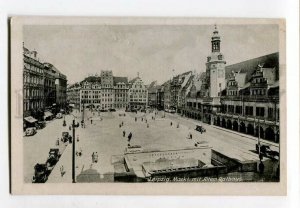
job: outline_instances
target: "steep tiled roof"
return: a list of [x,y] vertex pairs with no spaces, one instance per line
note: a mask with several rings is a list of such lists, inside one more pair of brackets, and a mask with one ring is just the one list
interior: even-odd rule
[[263,56],[256,58],[248,60],[238,63],[226,66],[225,69],[225,75],[226,79],[229,77],[233,70],[235,72],[245,73],[247,74],[246,79],[248,82],[251,77],[251,75],[254,71],[257,68],[258,64],[263,64],[263,68],[275,68],[275,80],[278,80],[279,78],[279,53],[277,52],[278,53],[274,53]]
[[137,77],[133,78],[133,79],[129,81],[129,83],[133,83],[138,79],[140,78],[138,77]]

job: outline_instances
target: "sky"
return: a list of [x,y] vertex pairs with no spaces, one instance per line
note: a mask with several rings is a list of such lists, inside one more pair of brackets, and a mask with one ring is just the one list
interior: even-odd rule
[[[206,68],[205,64],[207,57],[211,52],[211,37],[214,30],[214,25],[115,25],[73,25],[26,25],[23,29],[24,45],[30,50],[36,50],[41,61],[51,63],[64,74],[67,76],[68,82],[70,84],[80,81],[92,74],[100,74],[101,70],[112,70],[114,76],[125,76],[131,79],[139,75],[146,85],[155,80],[160,84],[168,80],[173,76],[187,71],[204,72]],[[279,42],[278,29],[278,25],[217,25],[218,30],[221,37],[221,50],[228,65],[236,63],[268,54],[278,52]]]

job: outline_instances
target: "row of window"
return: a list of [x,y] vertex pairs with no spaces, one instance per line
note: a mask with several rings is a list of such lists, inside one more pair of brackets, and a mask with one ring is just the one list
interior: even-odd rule
[[24,102],[23,108],[25,108],[22,110],[27,111],[32,109],[36,109],[43,108],[43,104],[42,101],[34,101],[32,102]]
[[23,94],[24,98],[35,97],[40,97],[44,95],[44,94],[43,90],[35,89],[26,89],[22,90],[25,92]]
[[41,76],[37,76],[25,74],[23,77],[24,81],[24,83],[30,83],[39,84],[43,84],[43,78]]
[[43,73],[43,69],[40,68],[35,66],[28,63],[24,63],[25,70],[26,69],[31,70],[38,73]]
[[[275,114],[274,108],[270,107],[267,108],[263,107],[256,107],[255,110],[255,116],[264,117],[265,117],[266,113],[266,108],[267,110],[268,115],[267,113],[268,118],[275,118]],[[242,114],[242,106],[226,105],[222,105],[221,108],[221,112],[226,113],[238,114]],[[250,116],[254,116],[254,107],[252,106],[245,106],[245,115]]]
[[251,91],[251,95],[266,95],[267,90],[265,89],[252,89]]

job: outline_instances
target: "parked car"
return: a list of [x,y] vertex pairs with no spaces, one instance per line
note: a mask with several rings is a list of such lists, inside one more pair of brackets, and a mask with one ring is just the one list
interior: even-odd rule
[[137,113],[137,110],[135,109],[131,109],[131,112]]
[[69,141],[71,143],[70,141],[72,141],[72,137],[71,134],[70,136],[68,132],[62,132],[62,136],[61,141],[64,142],[68,142]]
[[206,129],[201,125],[196,125],[196,126],[195,130],[201,133],[207,132],[206,131]]
[[175,109],[169,109],[170,114],[171,113],[175,113],[176,112]]
[[59,149],[55,149],[57,148],[54,149],[50,149],[49,154],[49,156],[46,162],[47,168],[48,171],[52,171],[52,170],[58,161],[60,156],[59,153]]
[[63,117],[62,113],[58,113],[56,116],[57,119],[61,119]]
[[40,121],[36,123],[36,128],[38,129],[42,129],[46,126],[46,122],[42,121]]
[[32,183],[45,183],[47,181],[48,177],[47,165],[45,164],[41,164],[37,163],[34,167],[34,175],[32,179]]
[[35,134],[36,134],[36,127],[30,127],[26,129],[25,132],[25,136],[31,136]]
[[103,109],[101,109],[100,112],[107,112],[109,110]]
[[109,109],[110,112],[116,112],[116,109]]

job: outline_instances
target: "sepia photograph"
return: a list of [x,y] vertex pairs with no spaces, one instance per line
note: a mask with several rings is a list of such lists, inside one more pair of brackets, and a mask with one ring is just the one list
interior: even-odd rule
[[[13,193],[34,193],[42,187],[42,193],[64,193],[64,187],[72,193],[72,189],[79,189],[80,193],[100,193],[92,190],[86,191],[90,183],[93,188],[100,186],[103,194],[107,186],[129,190],[138,185],[135,194],[144,187],[163,185],[163,190],[172,189],[193,190],[208,187],[208,194],[219,193],[218,187],[222,187],[222,194],[226,192],[256,194],[262,191],[264,195],[285,193],[286,173],[285,92],[285,21],[278,19],[242,19],[124,18],[56,18],[20,17],[11,20],[11,77],[18,77],[11,81],[11,181]],[[23,187],[29,187],[36,190],[32,192]],[[114,194],[109,187],[107,193]],[[47,186],[53,190],[47,192]],[[194,194],[206,191],[198,190]],[[152,188],[147,193],[154,193]]]

